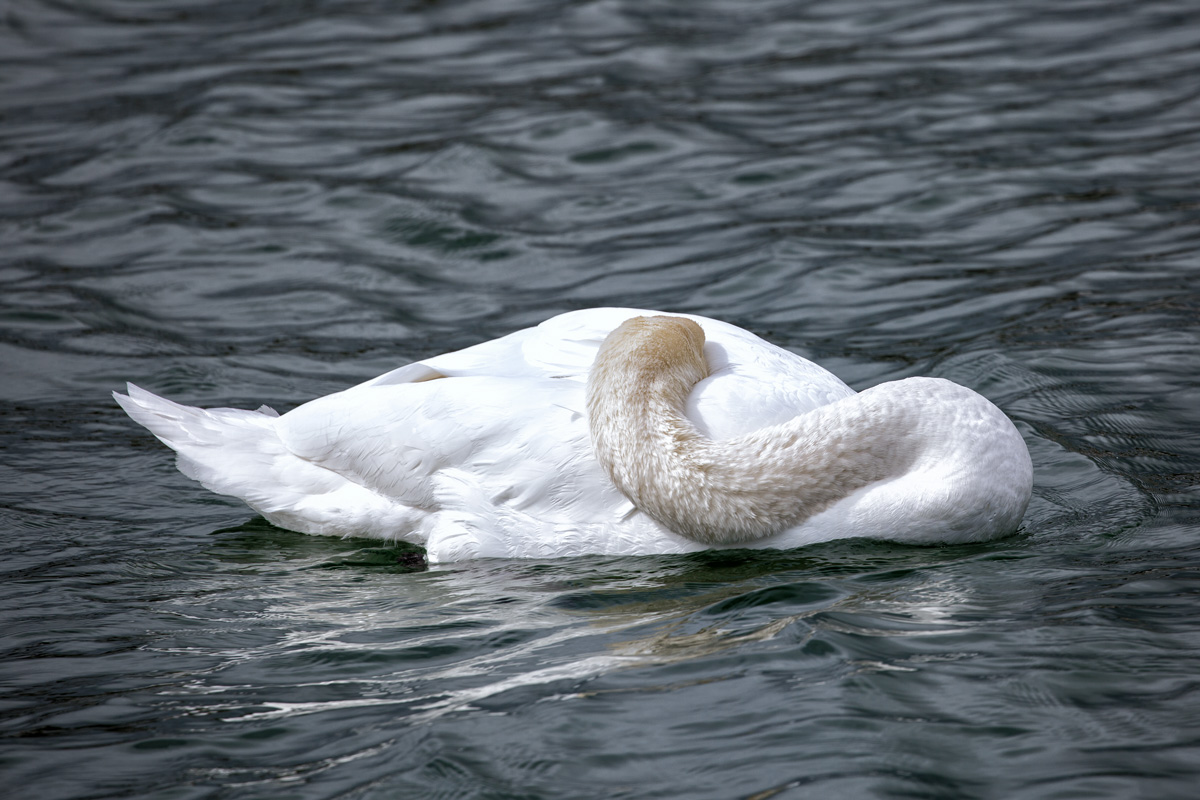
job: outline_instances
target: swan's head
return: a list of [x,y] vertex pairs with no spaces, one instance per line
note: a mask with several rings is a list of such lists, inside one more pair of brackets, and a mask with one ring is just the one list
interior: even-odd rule
[[653,458],[630,457],[630,449],[644,446],[659,432],[670,430],[670,438],[678,440],[695,436],[694,427],[683,417],[682,408],[692,387],[708,375],[703,351],[705,338],[702,328],[692,320],[678,317],[656,316],[629,318],[610,333],[600,347],[587,382],[587,407],[593,448],[601,464],[624,492],[630,481],[641,480],[625,474],[629,469],[655,470]]
[[672,402],[681,402],[693,385],[708,375],[704,353],[705,336],[701,327],[691,320],[679,316],[631,317],[611,332],[600,347],[593,370],[593,382],[607,384],[608,389],[633,393],[643,391],[670,392]]

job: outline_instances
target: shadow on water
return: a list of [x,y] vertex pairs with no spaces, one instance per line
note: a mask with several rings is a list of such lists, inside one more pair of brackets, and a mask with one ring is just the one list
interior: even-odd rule
[[219,537],[206,551],[221,561],[235,565],[271,567],[298,561],[305,569],[360,570],[366,573],[405,573],[424,570],[428,568],[422,548],[402,542],[385,543],[374,540],[303,535],[277,527],[259,516],[242,524],[213,531],[212,536]]

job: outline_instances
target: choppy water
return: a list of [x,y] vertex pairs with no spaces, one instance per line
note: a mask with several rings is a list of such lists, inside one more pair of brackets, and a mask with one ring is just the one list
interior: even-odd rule
[[[593,2],[299,3],[9,0],[0,20],[0,775],[9,798],[1185,798],[1200,786],[1200,498],[1200,8],[1191,2]],[[923,549],[857,542],[779,553],[469,563],[428,572],[408,550],[280,532],[176,474],[167,451],[123,416],[107,394],[127,379],[192,404],[289,407],[411,360],[499,335],[570,308],[619,304],[701,313],[735,322],[828,366],[857,388],[918,373],[948,377],[983,392],[1017,420],[1035,458],[1036,494],[1021,534],[986,546]]]

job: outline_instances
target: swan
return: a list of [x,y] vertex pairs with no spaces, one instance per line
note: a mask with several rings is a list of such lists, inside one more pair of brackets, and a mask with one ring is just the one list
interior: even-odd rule
[[701,316],[604,307],[566,313],[501,338],[416,362],[280,415],[265,405],[256,411],[185,407],[128,383],[127,394],[112,393],[125,412],[176,452],[178,469],[214,492],[239,498],[275,525],[304,533],[400,540],[425,547],[430,564],[475,558],[679,553],[714,548],[791,548],[841,538],[864,537],[920,544],[982,542],[1010,534],[1019,526],[1032,493],[1032,465],[1025,442],[1008,417],[982,395],[944,379],[916,378],[887,382],[857,393],[828,371],[735,326]]

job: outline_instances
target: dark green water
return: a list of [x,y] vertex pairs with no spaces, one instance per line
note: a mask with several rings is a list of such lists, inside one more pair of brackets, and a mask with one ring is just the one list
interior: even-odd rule
[[[1200,780],[1200,7],[1191,2],[594,2],[300,3],[13,0],[0,7],[0,777],[6,798],[60,798],[1192,798]],[[168,451],[125,417],[108,396],[127,379],[191,404],[290,407],[412,360],[494,337],[562,311],[596,305],[629,305],[719,316],[824,364],[857,388],[912,375],[944,376],[983,392],[1017,421],[1035,460],[1035,496],[1020,534],[985,546],[913,549],[859,541],[781,553],[467,563],[425,571],[411,550],[278,531],[176,474]]]

